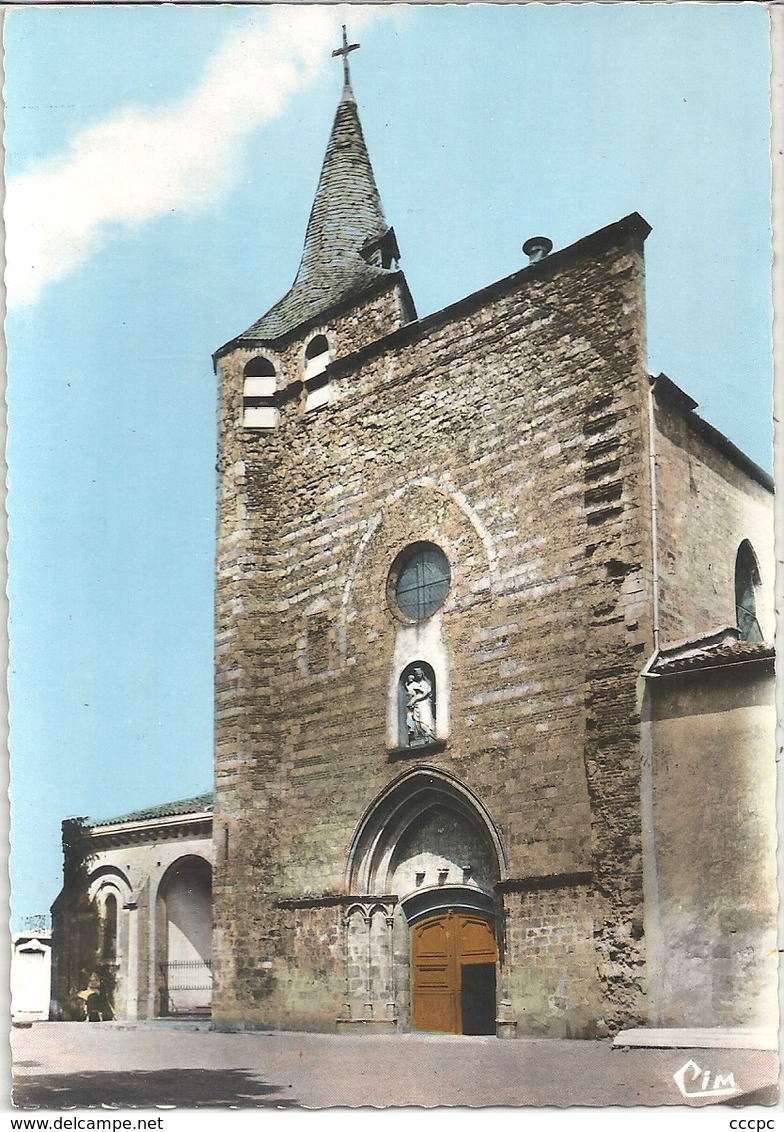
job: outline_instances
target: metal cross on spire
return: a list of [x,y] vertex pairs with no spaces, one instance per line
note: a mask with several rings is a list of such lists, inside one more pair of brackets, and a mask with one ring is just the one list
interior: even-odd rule
[[331,52],[333,57],[342,56],[344,75],[344,86],[350,89],[350,79],[348,59],[348,54],[361,46],[359,43],[349,44],[347,36],[346,25],[342,25],[342,30],[343,46]]

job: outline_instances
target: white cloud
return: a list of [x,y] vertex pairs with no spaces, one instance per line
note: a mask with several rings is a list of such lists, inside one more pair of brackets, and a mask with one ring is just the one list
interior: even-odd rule
[[252,131],[281,112],[289,96],[312,80],[335,46],[336,30],[344,19],[353,31],[384,10],[353,7],[346,14],[342,8],[309,4],[303,7],[277,6],[249,15],[209,61],[200,84],[179,101],[148,112],[127,108],[76,136],[68,152],[9,182],[6,189],[6,284],[9,304],[34,303],[47,283],[72,273],[100,245],[111,225],[141,223],[173,210],[192,211],[221,195],[234,180],[242,141]]

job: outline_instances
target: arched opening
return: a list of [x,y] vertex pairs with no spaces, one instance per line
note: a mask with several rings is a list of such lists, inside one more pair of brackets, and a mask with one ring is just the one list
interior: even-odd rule
[[[406,1003],[412,1028],[457,1033],[495,1033],[498,903],[494,887],[506,874],[506,860],[497,829],[484,806],[469,789],[445,771],[419,767],[393,782],[369,809],[356,831],[349,858],[349,882],[352,893],[387,895],[397,899],[393,925],[398,941],[383,954],[393,951],[396,965],[390,981],[407,992],[397,997]],[[370,940],[366,975],[353,963],[369,1003],[374,1000],[373,969],[380,968],[382,956],[374,957]]]
[[325,334],[317,334],[309,342],[305,351],[305,378],[311,378],[322,372],[329,363],[330,359],[328,339]]
[[199,856],[188,856],[174,863],[164,876],[159,889],[158,901],[160,1013],[165,1016],[199,1015],[210,1012],[212,992],[212,879],[210,863]]
[[276,374],[275,366],[271,359],[265,356],[261,355],[251,359],[245,366],[244,373],[246,381],[251,381],[255,379],[275,378]]
[[105,898],[103,910],[102,935],[102,956],[104,960],[116,960],[117,954],[118,906],[116,896],[110,892]]
[[277,424],[278,416],[275,400],[277,377],[276,368],[271,359],[265,356],[258,356],[251,359],[246,365],[244,371],[243,396],[243,426],[250,428],[272,428]]
[[763,638],[757,615],[756,589],[760,586],[760,574],[757,559],[749,540],[744,540],[738,549],[735,567],[735,599],[737,624],[741,640],[753,643],[761,643]]
[[308,343],[305,349],[304,358],[305,410],[309,411],[324,407],[332,401],[332,391],[328,376],[325,372],[331,360],[328,340],[325,334],[321,333],[315,335]]

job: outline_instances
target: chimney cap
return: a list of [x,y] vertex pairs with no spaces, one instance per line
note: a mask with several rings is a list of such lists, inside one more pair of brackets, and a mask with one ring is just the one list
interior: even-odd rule
[[553,245],[552,240],[545,236],[533,236],[524,243],[522,249],[523,253],[529,257],[529,262],[534,263],[539,261],[544,258],[551,252]]

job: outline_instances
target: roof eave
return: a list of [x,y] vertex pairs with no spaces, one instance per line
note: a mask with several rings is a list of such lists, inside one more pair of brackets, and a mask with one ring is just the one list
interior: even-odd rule
[[404,300],[411,313],[411,318],[416,319],[416,311],[413,299],[402,269],[385,270],[379,278],[364,288],[346,297],[319,310],[297,325],[276,336],[260,337],[249,334],[250,328],[227,342],[213,353],[213,365],[216,370],[219,360],[236,349],[265,347],[278,350],[284,347],[294,339],[308,333],[313,328],[348,310],[358,302],[381,294],[396,285],[401,288]]
[[676,676],[680,677],[724,670],[752,665],[772,668],[775,662],[775,647],[769,643],[763,643],[751,649],[716,651],[668,660],[659,655],[654,662],[646,666],[642,673],[643,677],[651,679],[662,679]]
[[85,833],[92,839],[115,836],[119,834],[127,835],[133,833],[149,832],[164,828],[174,829],[200,823],[211,824],[213,816],[212,807],[208,809],[188,812],[183,814],[158,816],[153,818],[133,821],[119,821],[111,823],[101,824],[86,827]]

